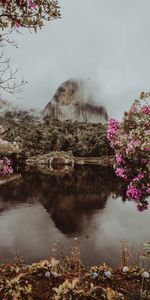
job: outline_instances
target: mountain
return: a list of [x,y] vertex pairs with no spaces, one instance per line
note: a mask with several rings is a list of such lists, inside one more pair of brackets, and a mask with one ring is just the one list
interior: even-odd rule
[[93,93],[89,86],[85,82],[81,80],[77,80],[69,79],[61,84],[54,95],[51,101],[47,104],[42,113],[42,120],[50,120],[57,119],[63,121],[68,119],[74,121],[94,123],[106,123],[108,117],[106,109],[104,106],[96,104],[96,97]]

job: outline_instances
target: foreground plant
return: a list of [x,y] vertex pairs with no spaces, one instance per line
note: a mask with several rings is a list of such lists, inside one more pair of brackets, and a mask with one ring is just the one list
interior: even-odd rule
[[129,200],[134,200],[136,204],[139,211],[142,211],[148,208],[148,202],[146,199],[150,192],[150,93],[142,93],[139,99],[135,101],[128,112],[125,112],[124,117],[122,122],[118,122],[117,120],[113,119],[109,119],[108,126],[107,136],[110,142],[111,146],[114,150],[115,154],[115,162],[114,166],[116,175],[122,178],[127,184],[127,188],[126,195]]
[[[108,298],[108,295],[113,295],[114,298],[120,300],[125,298],[120,294],[109,287],[107,287],[107,278],[105,274],[105,270],[109,268],[104,264],[103,266],[97,267],[99,274],[99,281],[93,279],[92,275],[93,267],[90,271],[84,267],[82,270],[82,277],[80,278],[76,277],[77,274],[75,270],[70,270],[70,258],[72,262],[72,257],[67,257],[65,261],[66,263],[64,270],[64,261],[59,261],[52,257],[50,261],[42,261],[38,263],[35,263],[30,266],[24,264],[20,265],[16,263],[12,264],[8,264],[0,266],[0,296],[2,299],[25,300],[35,300],[39,299],[43,300],[50,299],[54,300],[85,299],[104,299],[102,300],[114,299],[112,298]],[[48,272],[51,275],[47,276]],[[78,260],[77,263],[78,266]]]
[[73,255],[73,250],[70,256],[64,257],[59,257],[59,260],[51,256],[50,260],[46,260],[30,265],[26,265],[22,260],[18,260],[12,264],[8,263],[0,266],[0,299],[12,300],[49,300],[47,299],[56,300],[90,300],[126,300],[141,299],[141,294],[143,299],[148,300],[150,295],[149,286],[149,272],[144,270],[139,266],[129,265],[125,267],[121,267],[116,269],[111,268],[105,264],[94,266],[90,268],[86,267],[80,260],[81,269],[80,278],[78,273],[79,263],[79,259],[76,255],[76,248]]

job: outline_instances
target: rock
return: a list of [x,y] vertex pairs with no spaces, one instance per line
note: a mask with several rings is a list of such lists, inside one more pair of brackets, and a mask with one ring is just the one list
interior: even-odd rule
[[74,121],[76,120],[80,122],[106,123],[108,117],[106,109],[102,105],[98,105],[95,100],[96,97],[92,91],[92,87],[88,83],[81,80],[73,80],[69,79],[61,84],[54,95],[52,99],[46,106],[42,114],[42,120],[52,120],[57,119],[63,121],[68,119]]
[[26,160],[27,165],[28,165],[32,166],[37,165],[41,171],[47,172],[50,173],[51,171],[58,170],[58,165],[61,172],[62,170],[62,166],[66,166],[64,167],[63,168],[64,172],[68,172],[72,171],[75,164],[80,165],[94,165],[107,166],[112,166],[114,162],[114,159],[110,157],[101,157],[103,158],[95,157],[84,157],[82,158],[74,157],[71,152],[66,152],[62,151],[58,152],[59,151],[54,151],[46,154],[34,156]]
[[69,165],[73,166],[74,164],[74,157],[70,154],[66,152],[62,151],[63,152],[59,152],[55,151],[57,152],[50,152],[46,154],[41,155],[32,157],[28,159],[27,159],[26,163],[31,165],[38,164],[45,164],[50,166],[61,165]]

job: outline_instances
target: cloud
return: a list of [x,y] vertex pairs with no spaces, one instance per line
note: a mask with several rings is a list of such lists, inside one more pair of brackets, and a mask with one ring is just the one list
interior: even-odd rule
[[149,55],[150,51],[150,41],[149,37],[150,25],[150,20],[149,16],[150,4],[149,0],[125,0],[81,0],[61,0],[62,14],[62,19],[49,23],[37,34],[32,34],[27,31],[23,30],[23,34],[13,36],[18,43],[19,49],[8,49],[8,53],[12,58],[15,65],[19,67],[20,72],[28,82],[22,94],[22,100],[19,101],[24,105],[43,108],[49,102],[59,85],[64,81],[70,78],[90,79],[94,85],[99,103],[105,104],[110,115],[121,118],[124,110],[128,109],[132,102],[142,90],[149,91],[150,63]]

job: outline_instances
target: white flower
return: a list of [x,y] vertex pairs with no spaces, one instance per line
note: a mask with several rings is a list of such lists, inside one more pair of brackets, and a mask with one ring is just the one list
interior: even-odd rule
[[95,279],[98,275],[98,273],[97,272],[93,272],[92,275],[93,279]]
[[129,267],[125,266],[124,266],[122,270],[124,273],[128,272],[129,271]]
[[46,279],[47,278],[50,278],[51,275],[49,271],[48,270],[45,274]]
[[105,271],[104,274],[107,278],[110,278],[111,276],[111,272],[109,271]]
[[146,271],[144,272],[143,272],[142,276],[145,278],[149,278],[150,276],[150,274]]

